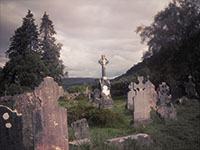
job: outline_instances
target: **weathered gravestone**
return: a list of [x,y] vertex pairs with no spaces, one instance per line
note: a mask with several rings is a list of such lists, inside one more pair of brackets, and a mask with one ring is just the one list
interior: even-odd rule
[[89,127],[86,119],[84,117],[83,119],[76,121],[72,123],[71,124],[74,135],[77,140],[78,140],[86,138],[90,138],[90,136]]
[[158,96],[156,90],[155,92],[155,87],[153,83],[150,83],[152,82],[148,79],[146,83],[145,84],[146,89],[147,93],[147,96],[149,100],[150,105],[150,109],[151,108],[155,110],[157,107]]
[[3,150],[24,150],[23,139],[22,122],[22,118],[21,114],[18,114],[17,110],[13,111],[9,108],[6,106],[0,105],[0,149]]
[[190,75],[189,77],[188,75],[189,81],[186,85],[186,87],[185,92],[186,92],[188,97],[191,98],[198,97],[198,95],[195,88],[195,84],[192,80],[192,76]]
[[143,82],[143,77],[138,77],[139,84],[138,82],[138,84],[134,83],[134,89],[136,92],[135,91],[134,102],[134,123],[146,123],[151,122],[150,114],[151,108],[150,110],[150,105],[147,93],[145,84]]
[[135,95],[135,92],[133,86],[133,82],[131,82],[129,86],[128,86],[130,90],[127,95],[127,101],[126,108],[129,109],[133,109],[133,99]]
[[39,98],[41,101],[41,108],[38,109],[34,111],[33,123],[34,131],[34,149],[37,150],[67,150],[69,149],[68,144],[68,133],[67,118],[67,114],[66,109],[63,108],[58,105],[58,101],[59,97],[63,95],[64,92],[62,87],[59,87],[57,83],[50,77],[45,77],[44,80],[34,91],[35,96]]
[[171,102],[171,98],[169,86],[164,82],[161,82],[163,83],[159,85],[158,97],[160,105],[165,105],[167,103]]
[[1,97],[0,99],[0,103],[1,105],[5,105],[12,109],[13,110],[17,110],[18,113],[23,114],[22,117],[23,126],[22,130],[23,134],[23,143],[25,147],[25,149],[32,150],[33,148],[33,127],[32,123],[33,117],[33,111],[41,106],[40,101],[39,99],[35,97],[34,93],[25,93],[20,95]]
[[158,98],[159,96],[160,105],[157,110],[157,114],[158,114],[160,118],[167,121],[168,120],[177,120],[177,115],[176,110],[173,105],[171,101],[170,89],[169,88],[165,82],[161,82],[163,83],[159,85]]
[[100,108],[101,102],[101,91],[100,90],[96,88],[97,89],[93,89],[95,90],[93,91],[89,100],[89,102],[92,102],[94,107]]
[[83,119],[76,121],[72,123],[71,124],[74,135],[76,139],[76,140],[69,142],[69,144],[70,150],[72,150],[76,149],[80,146],[84,144],[91,144],[90,137],[89,127],[86,119],[84,117]]

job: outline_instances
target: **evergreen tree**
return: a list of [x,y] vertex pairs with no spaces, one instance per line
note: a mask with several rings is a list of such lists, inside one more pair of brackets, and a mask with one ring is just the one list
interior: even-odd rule
[[40,57],[38,47],[38,35],[37,26],[35,25],[33,15],[29,9],[28,13],[24,19],[23,17],[23,22],[21,27],[20,27],[16,30],[14,35],[10,38],[11,43],[9,48],[7,52],[6,53],[9,59],[5,66],[1,72],[0,87],[0,94],[3,95],[7,95],[5,94],[12,95],[17,94],[32,89],[40,83],[44,77],[48,74],[48,70],[45,66]]
[[49,76],[53,77],[56,82],[61,83],[61,81],[64,76],[64,66],[62,62],[63,61],[59,59],[60,57],[60,51],[62,46],[60,43],[56,43],[56,40],[54,36],[56,33],[52,22],[49,18],[49,15],[46,14],[46,11],[43,16],[40,28],[40,43],[42,55],[42,59],[49,71]]

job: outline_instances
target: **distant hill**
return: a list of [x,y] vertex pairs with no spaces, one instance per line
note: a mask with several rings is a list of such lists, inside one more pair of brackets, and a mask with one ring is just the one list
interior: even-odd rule
[[79,77],[77,78],[70,78],[64,79],[63,84],[62,84],[64,89],[66,89],[70,87],[71,86],[76,86],[83,85],[85,83],[89,85],[93,85],[95,82],[96,78],[85,78]]

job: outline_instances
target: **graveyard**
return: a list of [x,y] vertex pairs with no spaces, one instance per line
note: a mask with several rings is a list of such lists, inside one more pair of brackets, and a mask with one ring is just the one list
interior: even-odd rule
[[[139,2],[118,0],[117,2],[111,1],[76,1],[71,0],[58,2],[50,1],[45,0],[40,2],[10,1],[0,1],[1,15],[0,31],[1,35],[0,48],[0,150],[200,150],[200,43],[200,0],[160,0],[153,1],[143,0]],[[26,16],[19,23],[19,18],[29,6]],[[150,25],[140,25],[141,21]],[[37,17],[44,11],[42,18]],[[139,35],[141,44],[137,40]],[[8,43],[8,34],[11,38]],[[54,24],[50,17],[55,20]],[[7,11],[12,9],[12,13]],[[134,35],[132,31],[135,27]],[[17,27],[21,22],[21,26]]]

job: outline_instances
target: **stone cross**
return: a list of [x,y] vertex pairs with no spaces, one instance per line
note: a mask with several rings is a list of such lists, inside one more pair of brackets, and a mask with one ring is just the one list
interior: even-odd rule
[[158,98],[161,106],[162,105],[166,105],[166,104],[171,102],[171,98],[169,86],[164,82],[161,82],[163,83],[159,85]]
[[105,55],[101,55],[101,60],[100,58],[99,63],[102,67],[102,78],[105,78],[106,76],[106,67],[105,66],[110,62],[106,59]]
[[149,100],[147,94],[149,93],[147,93],[145,84],[143,84],[143,77],[138,77],[138,79],[139,83],[137,84],[134,83],[134,89],[136,92],[136,94],[134,98],[134,123],[141,122],[139,123],[147,122],[151,122],[150,113]]
[[45,80],[34,90],[34,95],[40,99],[42,104],[41,108],[38,109],[33,112],[34,114],[33,118],[34,136],[34,150],[69,150],[68,143],[68,136],[67,115],[67,110],[58,105],[58,98],[64,94],[64,91],[62,87],[58,86],[58,85],[51,77],[47,77],[43,79]]

